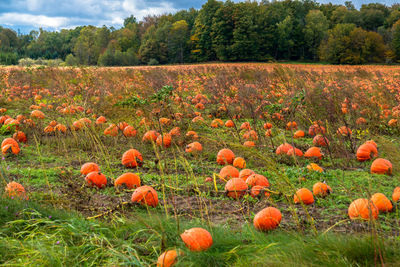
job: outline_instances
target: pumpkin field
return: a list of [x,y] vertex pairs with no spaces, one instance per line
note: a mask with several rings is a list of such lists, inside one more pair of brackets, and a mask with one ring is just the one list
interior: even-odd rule
[[233,63],[153,67],[99,68],[0,67],[0,127],[2,157],[0,171],[0,264],[7,266],[336,266],[400,266],[400,66],[349,66],[281,64]]

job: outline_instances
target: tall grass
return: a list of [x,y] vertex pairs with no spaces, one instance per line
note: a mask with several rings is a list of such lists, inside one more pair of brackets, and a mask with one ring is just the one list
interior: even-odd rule
[[[154,213],[149,217],[145,211],[137,211],[133,219],[116,216],[109,222],[87,220],[78,214],[57,210],[30,202],[22,202],[1,198],[0,203],[0,264],[7,266],[17,265],[36,266],[88,266],[111,265],[154,266],[160,252],[160,246],[164,241],[166,248],[179,248],[185,253],[179,259],[177,266],[246,266],[250,264],[258,266],[365,266],[377,264],[375,256],[376,245],[370,237],[347,236],[331,234],[313,236],[303,235],[293,232],[279,232],[263,233],[255,231],[251,225],[245,224],[239,229],[231,229],[227,224],[208,228],[212,232],[214,243],[211,249],[201,253],[191,252],[185,248],[177,233],[174,219],[168,219],[161,213]],[[398,254],[400,243],[394,239],[387,239],[380,244],[385,262],[394,266],[399,263]],[[203,225],[198,221],[181,223],[183,228]]]

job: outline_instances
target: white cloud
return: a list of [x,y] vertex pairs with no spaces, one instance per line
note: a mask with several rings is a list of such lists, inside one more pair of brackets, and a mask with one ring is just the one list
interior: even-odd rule
[[43,2],[44,1],[38,0],[26,0],[26,6],[29,11],[35,11],[40,10],[41,6],[42,8]]
[[78,25],[111,26],[118,27],[122,25],[125,18],[133,15],[139,20],[148,15],[156,15],[178,11],[173,4],[173,0],[145,1],[147,0],[13,0],[11,8],[6,11],[0,12],[0,25],[12,26],[30,26],[33,28],[41,27],[49,29],[71,28]]
[[136,18],[141,19],[147,15],[154,15],[172,12],[175,12],[176,10],[170,2],[161,2],[154,6],[149,6],[143,5],[143,1],[137,0],[124,0],[122,4],[123,10],[127,16],[128,15],[133,14]]
[[64,17],[52,17],[41,15],[24,14],[11,12],[12,13],[6,13],[0,14],[0,24],[5,25],[24,25],[29,26],[31,25],[35,27],[43,27],[58,28],[68,25],[68,18]]

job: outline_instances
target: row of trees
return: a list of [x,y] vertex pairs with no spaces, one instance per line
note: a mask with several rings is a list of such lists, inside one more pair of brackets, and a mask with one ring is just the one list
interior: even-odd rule
[[126,18],[122,28],[85,26],[53,32],[41,30],[19,35],[10,29],[0,28],[0,64],[16,64],[19,58],[63,59],[68,65],[85,65],[122,66],[126,65],[180,63],[214,61],[246,61],[295,60],[326,61],[331,63],[352,64],[379,62],[400,62],[400,3],[389,7],[378,3],[363,5],[358,11],[349,1],[344,5],[320,4],[310,0],[260,1],[234,3],[229,0],[225,2],[209,0],[199,9],[182,10],[176,13],[145,17],[142,21],[138,21],[132,16]]

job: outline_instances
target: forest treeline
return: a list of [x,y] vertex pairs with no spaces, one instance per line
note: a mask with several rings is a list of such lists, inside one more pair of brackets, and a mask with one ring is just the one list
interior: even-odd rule
[[179,11],[175,13],[144,17],[140,22],[133,16],[126,18],[122,28],[85,26],[57,31],[48,31],[41,29],[25,34],[18,34],[11,29],[0,27],[0,64],[17,64],[31,59],[58,60],[67,65],[84,65],[123,66],[145,64],[149,65],[216,61],[272,61],[279,60],[320,61],[338,64],[389,63],[400,63],[400,4],[389,6],[377,3],[363,5],[357,10],[352,3],[347,1],[345,5],[322,4],[309,0],[300,1],[290,0],[280,1],[240,2],[208,0],[200,10],[192,9]]

